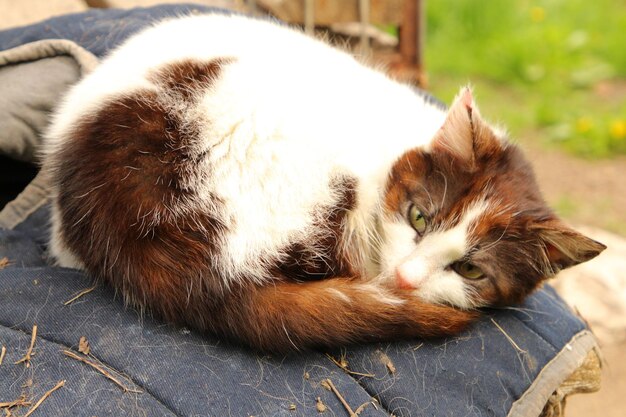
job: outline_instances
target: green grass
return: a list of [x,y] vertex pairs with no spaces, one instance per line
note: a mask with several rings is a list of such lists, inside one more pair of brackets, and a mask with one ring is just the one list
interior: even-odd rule
[[426,65],[430,81],[429,87],[436,95],[449,102],[461,85],[470,82],[474,85],[480,107],[490,119],[504,122],[514,136],[538,138],[546,143],[558,145],[583,156],[600,157],[626,153],[626,0],[544,0],[540,1],[518,0],[437,0],[427,2]]

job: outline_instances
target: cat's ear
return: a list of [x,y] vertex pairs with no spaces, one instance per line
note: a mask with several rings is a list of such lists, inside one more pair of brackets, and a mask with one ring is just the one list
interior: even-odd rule
[[567,226],[561,221],[557,219],[553,219],[534,224],[533,228],[539,232],[539,236],[545,247],[545,253],[551,267],[552,274],[556,274],[560,270],[571,267],[590,260],[599,255],[606,247],[605,245],[581,234]]
[[442,151],[447,152],[459,159],[473,165],[477,155],[485,151],[491,146],[499,146],[495,137],[490,131],[489,127],[482,119],[478,108],[474,100],[470,86],[467,86],[462,88],[450,107],[444,123],[431,144],[431,149],[435,151]]

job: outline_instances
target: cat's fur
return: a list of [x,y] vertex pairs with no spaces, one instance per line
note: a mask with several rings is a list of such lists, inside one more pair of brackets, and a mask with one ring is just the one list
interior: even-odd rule
[[[45,148],[45,167],[53,183],[53,224],[51,251],[61,265],[80,268],[112,284],[132,304],[155,312],[169,321],[186,324],[266,350],[335,345],[357,341],[455,334],[477,317],[474,307],[518,303],[544,279],[562,269],[594,257],[605,247],[564,226],[543,202],[530,167],[519,150],[482,119],[468,89],[463,89],[448,112],[409,88],[364,65],[344,53],[283,26],[243,17],[210,15],[166,21],[135,36],[105,59],[99,68],[72,89],[54,117]],[[469,260],[484,271],[484,278],[472,280],[457,274],[455,264]],[[413,204],[425,215],[425,229],[418,234],[407,217]]]

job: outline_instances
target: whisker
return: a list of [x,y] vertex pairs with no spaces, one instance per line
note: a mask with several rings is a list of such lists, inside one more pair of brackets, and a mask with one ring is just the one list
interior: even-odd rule
[[447,193],[448,184],[447,183],[447,177],[440,171],[436,171],[443,177],[444,181],[444,190],[440,205],[442,207],[443,207]]
[[92,192],[106,185],[106,182],[92,188],[92,189],[85,193],[81,195],[73,197],[76,199],[84,198],[84,197],[88,195]]

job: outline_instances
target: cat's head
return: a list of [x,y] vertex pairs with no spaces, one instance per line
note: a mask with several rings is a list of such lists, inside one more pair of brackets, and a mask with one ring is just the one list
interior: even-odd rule
[[604,245],[580,234],[564,224],[546,204],[541,195],[531,167],[518,147],[508,142],[501,131],[490,126],[482,119],[468,87],[460,92],[449,110],[445,122],[426,149],[417,148],[402,155],[392,168],[385,192],[382,226],[383,242],[381,249],[381,276],[433,303],[445,303],[465,308],[489,305],[501,305],[519,302],[545,279],[554,275],[560,270],[592,259],[605,249]]

